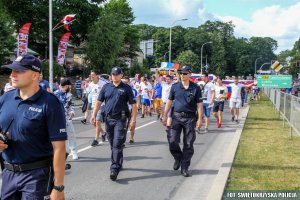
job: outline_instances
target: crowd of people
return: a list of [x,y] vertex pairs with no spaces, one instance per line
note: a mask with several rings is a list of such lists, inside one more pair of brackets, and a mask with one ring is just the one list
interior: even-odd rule
[[[165,126],[170,152],[174,158],[173,170],[181,169],[181,174],[185,177],[189,176],[189,167],[194,151],[193,144],[196,137],[195,132],[201,133],[202,121],[204,121],[204,133],[209,133],[211,110],[216,119],[218,128],[222,128],[223,114],[225,102],[229,101],[232,122],[239,123],[239,109],[246,103],[249,89],[254,84],[246,85],[240,84],[237,76],[232,84],[224,85],[222,76],[210,81],[208,73],[203,73],[203,77],[194,82],[190,81],[192,71],[190,67],[184,66],[173,75],[161,75],[158,70],[152,75],[141,76],[137,74],[133,79],[124,75],[122,69],[118,67],[113,67],[107,79],[103,79],[97,70],[92,70],[88,78],[84,79],[78,76],[74,84],[67,78],[63,77],[53,83],[53,92],[50,91],[49,82],[43,79],[40,61],[35,57],[27,55],[19,58],[11,64],[5,67],[12,69],[10,80],[5,87],[4,95],[0,97],[0,129],[3,135],[10,131],[7,141],[0,140],[0,150],[2,150],[3,178],[3,184],[7,186],[2,188],[1,199],[11,198],[21,194],[34,193],[36,199],[50,195],[52,200],[63,196],[64,187],[63,182],[65,161],[69,154],[75,160],[80,159],[77,152],[76,132],[72,121],[75,115],[74,98],[84,101],[83,108],[84,116],[81,122],[84,126],[89,122],[95,126],[95,136],[91,144],[93,147],[99,145],[99,143],[108,141],[111,147],[111,157],[110,180],[115,181],[122,168],[123,160],[123,150],[126,140],[127,131],[130,131],[129,145],[134,143],[135,126],[138,113],[141,118],[151,117],[155,114],[157,119]],[[41,193],[32,187],[26,191],[21,191],[13,184],[16,180],[25,178],[28,180],[23,182],[23,186],[32,185],[40,187]],[[183,148],[180,147],[180,133],[184,134]],[[49,172],[47,176],[40,177],[41,170]],[[228,100],[228,87],[231,87],[231,96]],[[49,180],[54,180],[53,185],[49,188]],[[71,90],[75,88],[75,98],[72,94]],[[254,97],[258,96],[260,92],[254,92]],[[26,152],[25,156],[20,156],[20,152]],[[12,112],[10,107],[19,108]],[[36,134],[28,135],[29,131]],[[46,137],[39,137],[40,133]],[[23,144],[27,144],[25,149],[23,148]]]

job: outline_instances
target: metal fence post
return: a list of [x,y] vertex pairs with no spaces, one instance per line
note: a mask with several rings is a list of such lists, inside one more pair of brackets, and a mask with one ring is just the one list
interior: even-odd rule
[[283,107],[284,105],[283,112],[283,128],[285,128],[285,112],[286,114],[285,110],[286,106],[285,107],[286,103],[286,95],[284,92],[284,103]]

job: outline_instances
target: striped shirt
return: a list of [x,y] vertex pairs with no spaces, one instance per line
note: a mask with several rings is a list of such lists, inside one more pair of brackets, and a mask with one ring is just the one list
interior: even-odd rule
[[81,82],[83,81],[79,80],[76,80],[75,84],[75,88],[79,90],[81,89]]

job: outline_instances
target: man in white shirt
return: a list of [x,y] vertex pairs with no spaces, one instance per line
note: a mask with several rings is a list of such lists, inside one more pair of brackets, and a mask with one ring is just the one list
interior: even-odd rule
[[201,87],[200,85],[201,90],[202,89],[203,107],[203,112],[205,119],[205,128],[204,132],[207,133],[208,131],[208,126],[210,122],[210,116],[211,110],[214,104],[215,92],[214,85],[209,80],[208,73],[204,72],[203,75],[204,85]]
[[146,77],[144,77],[143,82],[140,83],[140,88],[142,92],[142,114],[141,118],[143,118],[145,117],[145,113],[146,115],[148,112],[151,117],[150,103],[150,99],[152,88],[152,86]]
[[[99,79],[97,72],[94,70],[92,70],[90,75],[92,80],[89,84],[88,88],[86,89],[88,94],[89,92],[92,97],[92,104],[91,108],[93,109],[94,107],[100,92],[102,88],[107,82],[101,79]],[[106,135],[103,129],[102,128],[101,123],[102,121],[101,110],[99,110],[96,117],[96,121],[95,125],[96,129],[95,139],[92,142],[91,146],[97,146],[99,143],[98,139],[99,141],[100,134],[101,132],[101,138],[103,143],[105,140]]]
[[222,120],[222,115],[224,108],[224,102],[227,97],[228,90],[227,87],[222,84],[222,77],[218,77],[217,80],[215,87],[215,98],[214,102],[213,113],[217,120],[218,129],[219,128],[221,128]]
[[[234,83],[228,85],[230,86],[232,91],[229,103],[230,109],[232,116],[232,121],[234,121],[235,120],[238,124],[239,114],[239,110],[241,107],[241,101],[242,103],[241,95],[241,91],[242,87],[245,87],[245,85],[239,83],[238,77],[235,77],[234,82]],[[237,112],[234,112],[235,111]]]

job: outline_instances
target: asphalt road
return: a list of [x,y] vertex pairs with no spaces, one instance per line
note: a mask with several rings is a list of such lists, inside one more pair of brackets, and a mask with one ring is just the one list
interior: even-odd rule
[[84,125],[80,123],[80,119],[74,120],[75,128],[77,132],[77,140],[79,152],[79,160],[75,161],[69,158],[72,168],[66,172],[65,182],[66,190],[66,199],[87,200],[109,199],[110,200],[159,200],[172,199],[176,200],[205,199],[222,164],[222,160],[233,137],[236,129],[239,125],[231,121],[227,104],[224,114],[224,122],[222,128],[218,130],[214,117],[211,117],[212,121],[207,134],[198,134],[194,145],[195,151],[190,168],[190,173],[191,177],[186,178],[180,175],[180,171],[173,171],[173,166],[174,160],[169,151],[166,135],[164,128],[160,122],[156,120],[156,115],[142,119],[138,118],[135,142],[133,145],[128,145],[128,139],[124,151],[124,158],[123,169],[120,173],[116,182],[109,180],[110,164],[110,148],[107,142],[103,143],[96,147],[89,146],[94,137],[95,131],[91,124]]

